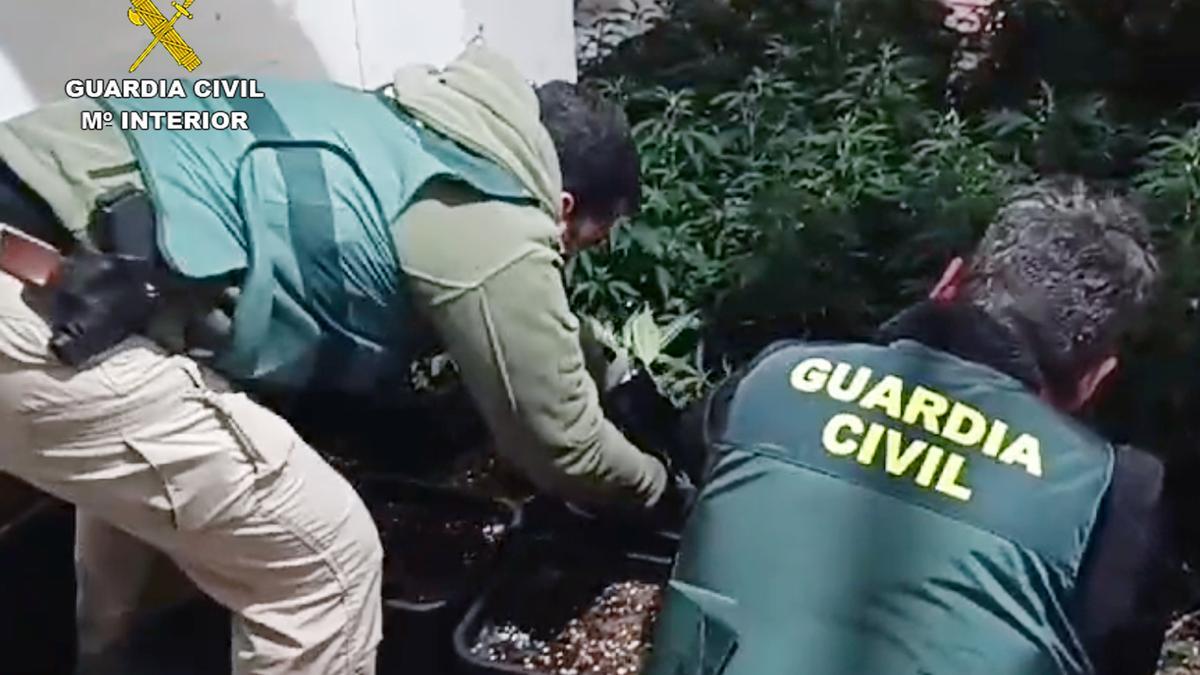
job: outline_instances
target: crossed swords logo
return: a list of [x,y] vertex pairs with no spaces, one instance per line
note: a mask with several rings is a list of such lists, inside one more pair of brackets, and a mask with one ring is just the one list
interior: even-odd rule
[[135,71],[158,44],[162,43],[177,63],[190,72],[200,65],[201,61],[192,47],[182,38],[174,27],[175,23],[182,17],[186,16],[189,20],[194,17],[188,10],[195,0],[184,0],[183,4],[171,2],[177,13],[169,20],[157,9],[152,0],[130,0],[132,5],[127,11],[129,21],[135,25],[146,25],[153,35],[153,39],[129,69],[131,73]]

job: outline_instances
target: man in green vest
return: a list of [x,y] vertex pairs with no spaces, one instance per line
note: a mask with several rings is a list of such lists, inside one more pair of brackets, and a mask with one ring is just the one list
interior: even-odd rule
[[[370,516],[352,488],[280,418],[235,391],[242,386],[273,395],[312,391],[383,396],[408,366],[417,323],[433,325],[490,425],[498,450],[542,489],[586,506],[651,515],[679,499],[662,461],[635,447],[605,418],[579,346],[579,322],[568,306],[560,273],[564,256],[597,242],[639,203],[638,159],[621,111],[562,82],[531,89],[510,63],[481,46],[473,46],[446,69],[403,68],[385,90],[366,92],[329,83],[258,79],[264,97],[86,98],[59,103],[0,125],[0,221],[72,253],[49,283],[37,255],[10,235],[0,259],[0,467],[77,507],[80,650],[84,670],[95,665],[127,631],[157,556],[164,554],[205,592],[233,611],[237,673],[371,673],[380,632],[381,545]],[[246,112],[247,129],[215,131],[132,128],[80,132],[82,114],[108,111],[118,119],[146,119],[163,110],[206,120],[217,112]],[[405,429],[396,429],[396,452],[436,452],[404,445]]]
[[653,645],[650,675],[861,675],[1058,675],[1090,673],[1153,674],[1169,612],[1165,597],[1172,564],[1162,504],[1162,465],[1148,454],[1113,446],[1068,416],[1084,408],[1117,367],[1117,342],[1149,303],[1159,272],[1143,216],[1122,199],[1065,179],[1026,188],[1003,207],[967,265],[955,260],[928,301],[911,308],[883,326],[878,344],[783,342],[768,348],[705,403],[703,483],[688,521]]

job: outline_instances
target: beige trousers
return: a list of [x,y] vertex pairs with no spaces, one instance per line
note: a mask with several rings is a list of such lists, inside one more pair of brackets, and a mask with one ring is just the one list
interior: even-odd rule
[[37,310],[43,302],[14,278],[0,272],[0,468],[76,506],[80,647],[84,659],[119,641],[141,602],[160,555],[171,561],[202,591],[233,612],[234,673],[242,674],[371,675],[381,634],[382,550],[374,523],[354,489],[282,420],[185,358],[166,354],[152,342],[131,338],[86,369],[77,370],[60,365],[46,349],[50,331]]

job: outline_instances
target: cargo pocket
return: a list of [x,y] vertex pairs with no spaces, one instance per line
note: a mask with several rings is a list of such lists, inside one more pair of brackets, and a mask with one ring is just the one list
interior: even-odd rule
[[213,410],[220,420],[232,434],[239,447],[253,466],[256,475],[263,477],[277,473],[288,461],[300,437],[287,421],[278,415],[241,393],[212,390],[196,365],[188,362],[185,369],[196,385],[196,391],[188,396]]
[[[278,474],[290,459],[300,438],[287,422],[242,394],[223,391],[221,380],[209,381],[194,362],[176,358],[175,363],[192,384],[180,393],[183,405],[177,406],[179,417],[146,432],[127,435],[123,440],[127,449],[141,457],[156,472],[162,491],[162,497],[152,497],[149,505],[155,510],[169,510],[175,529],[188,532],[225,527],[227,523],[243,520],[254,501],[239,498],[261,479]],[[180,436],[181,424],[190,430]]]
[[213,404],[255,466],[256,473],[261,477],[277,473],[289,460],[299,439],[298,434],[284,419],[240,393],[213,395],[217,399]]
[[710,591],[678,581],[671,581],[665,590],[662,612],[658,618],[649,666],[646,670],[647,675],[722,675],[737,648],[738,634],[722,616],[736,607],[736,601]]
[[168,514],[177,530],[191,532],[224,527],[230,522],[242,522],[255,501],[241,499],[254,484],[268,477],[278,475],[291,456],[299,438],[286,422],[239,394],[224,394],[208,391],[197,391],[185,397],[212,411],[218,424],[228,435],[219,432],[209,437],[210,449],[202,454],[181,454],[175,440],[131,437],[124,439],[125,448],[141,457],[155,471],[157,485],[144,484],[140,491],[152,511]]

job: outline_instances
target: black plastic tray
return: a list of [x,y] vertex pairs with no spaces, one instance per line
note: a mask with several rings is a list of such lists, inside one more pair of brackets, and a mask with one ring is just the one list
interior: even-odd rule
[[[522,512],[519,507],[503,501],[484,498],[453,489],[430,485],[403,477],[387,475],[363,475],[357,486],[368,507],[378,518],[383,502],[392,501],[402,505],[409,513],[429,511],[433,522],[440,514],[451,519],[465,517],[493,522],[505,526],[504,535],[489,558],[477,564],[468,573],[446,585],[437,583],[436,593],[415,596],[384,579],[384,639],[380,649],[379,672],[432,675],[449,672],[454,662],[452,635],[454,627],[490,575],[501,563],[511,542],[521,530]],[[385,573],[385,577],[395,569],[397,547],[422,545],[421,540],[408,543],[389,537],[385,525],[380,525],[385,544]]]
[[[572,595],[571,588],[577,588],[580,598],[599,592],[610,583],[633,580],[666,584],[673,562],[668,558],[635,553],[616,553],[602,549],[589,549],[532,542],[509,560],[469,610],[454,632],[454,646],[460,675],[539,675],[538,672],[512,665],[493,662],[471,653],[486,625],[509,621],[526,626],[539,623],[529,612],[537,612],[552,602]],[[554,617],[555,624],[569,617]]]

